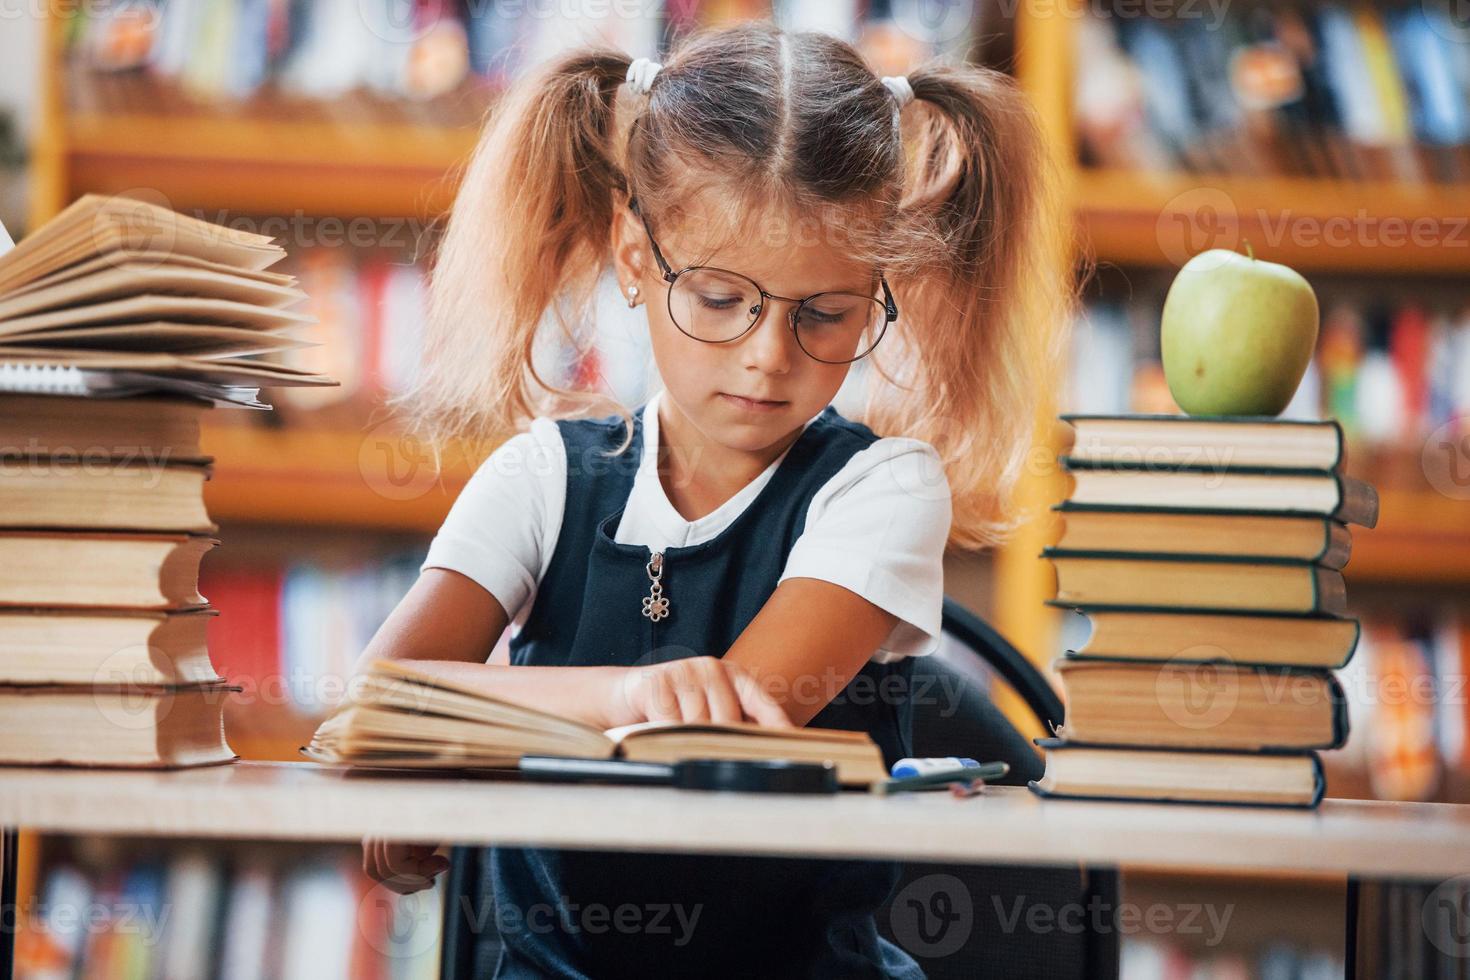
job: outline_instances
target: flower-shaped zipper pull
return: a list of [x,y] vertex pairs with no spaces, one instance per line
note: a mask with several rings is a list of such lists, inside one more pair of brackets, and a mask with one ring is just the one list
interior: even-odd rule
[[663,595],[661,580],[663,568],[663,552],[653,552],[646,566],[646,571],[651,582],[649,595],[642,599],[642,615],[656,622],[666,617],[669,611],[669,599]]

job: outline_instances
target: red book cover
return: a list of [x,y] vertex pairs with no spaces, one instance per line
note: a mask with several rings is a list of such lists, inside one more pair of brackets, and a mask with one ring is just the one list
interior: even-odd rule
[[1430,323],[1425,311],[1420,307],[1410,304],[1399,309],[1392,319],[1389,338],[1389,354],[1400,382],[1403,399],[1403,438],[1410,440],[1419,437],[1427,418],[1429,397],[1428,358],[1430,339]]
[[355,900],[356,918],[349,970],[350,980],[388,980],[391,951],[392,920],[395,894],[385,886],[368,876],[363,870],[360,857],[355,854],[353,859],[343,864],[343,874],[353,887]]
[[221,613],[208,624],[208,648],[216,670],[232,683],[239,683],[254,691],[280,670],[279,637],[279,597],[281,586],[281,570],[274,566],[220,568],[201,573],[201,591]]
[[384,346],[384,314],[383,305],[390,268],[389,263],[380,257],[374,257],[361,264],[358,271],[359,303],[362,315],[361,362],[363,366],[363,386],[375,399],[387,388],[382,365]]

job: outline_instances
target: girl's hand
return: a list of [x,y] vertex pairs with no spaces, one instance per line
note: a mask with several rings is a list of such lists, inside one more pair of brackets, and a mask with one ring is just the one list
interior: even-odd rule
[[606,716],[610,721],[608,728],[645,721],[720,722],[752,721],[769,727],[791,727],[792,723],[783,708],[762,688],[751,673],[738,665],[710,656],[700,656],[663,663],[622,669],[617,676]]
[[390,890],[405,895],[431,887],[435,876],[449,868],[448,857],[434,853],[438,845],[394,842],[372,837],[365,837],[362,842],[364,872]]

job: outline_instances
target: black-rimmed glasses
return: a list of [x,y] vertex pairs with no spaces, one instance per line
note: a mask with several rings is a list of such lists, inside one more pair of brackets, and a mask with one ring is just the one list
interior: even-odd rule
[[728,343],[740,338],[757,323],[767,301],[773,299],[796,304],[788,320],[803,353],[819,362],[837,364],[853,362],[869,354],[899,315],[890,289],[881,271],[878,276],[883,299],[857,293],[828,291],[797,299],[770,294],[745,275],[713,267],[693,266],[674,271],[663,255],[635,198],[628,205],[643,223],[664,280],[668,283],[668,312],[677,329],[694,339],[708,343]]

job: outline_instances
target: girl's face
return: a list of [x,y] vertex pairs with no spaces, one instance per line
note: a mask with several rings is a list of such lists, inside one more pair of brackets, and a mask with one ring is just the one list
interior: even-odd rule
[[[628,284],[636,284],[648,316],[652,348],[672,412],[682,416],[707,439],[734,450],[755,453],[787,445],[787,438],[832,402],[851,365],[826,363],[811,358],[800,348],[791,325],[796,302],[767,298],[755,324],[735,341],[706,343],[684,334],[669,315],[669,283],[663,278],[642,222],[626,208],[620,208],[614,231],[616,272],[625,295]],[[690,265],[711,266],[746,276],[769,294],[797,299],[828,290],[872,295],[873,271],[842,256],[840,246],[809,217],[780,210],[762,214],[750,225],[757,233],[733,242],[720,241],[705,230],[727,228],[724,209],[717,212],[702,198],[690,203],[680,221],[653,228],[659,250],[675,273]]]

